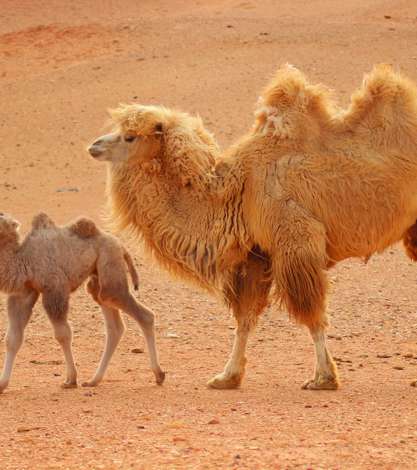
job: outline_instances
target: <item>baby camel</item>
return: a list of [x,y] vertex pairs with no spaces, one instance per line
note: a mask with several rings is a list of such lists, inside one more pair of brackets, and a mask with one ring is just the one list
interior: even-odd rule
[[165,374],[159,366],[154,330],[154,314],[136,301],[130,293],[126,273],[126,264],[130,273],[135,289],[138,289],[138,278],[130,255],[115,238],[100,231],[92,220],[81,218],[66,226],[58,227],[46,214],[41,213],[34,217],[31,231],[21,243],[18,236],[19,223],[8,215],[0,213],[0,290],[8,294],[8,312],[9,324],[6,336],[6,359],[0,381],[0,393],[8,386],[15,358],[22,344],[24,331],[38,297],[41,293],[43,304],[54,329],[55,337],[63,349],[67,370],[67,377],[62,386],[66,388],[76,387],[77,383],[77,373],[72,352],[72,331],[67,319],[70,293],[74,291],[88,278],[87,290],[100,305],[105,319],[106,331],[106,343],[100,363],[94,377],[83,386],[95,386],[102,380],[108,365],[124,331],[124,325],[118,309],[123,310],[137,321],[142,329],[149,349],[151,366],[158,384],[163,384]]

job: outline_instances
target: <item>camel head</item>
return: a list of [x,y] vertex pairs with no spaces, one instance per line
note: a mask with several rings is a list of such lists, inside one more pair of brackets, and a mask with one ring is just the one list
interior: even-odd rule
[[114,131],[97,139],[88,149],[91,156],[97,160],[110,163],[112,167],[128,169],[140,173],[145,173],[181,186],[198,184],[199,180],[211,171],[214,166],[214,161],[218,148],[214,139],[204,127],[200,118],[159,106],[134,105],[122,105],[116,109],[110,111],[111,118],[114,125]]
[[20,227],[20,223],[16,220],[10,216],[4,213],[0,212],[0,242],[4,243],[8,241],[16,241],[18,238],[18,231]]

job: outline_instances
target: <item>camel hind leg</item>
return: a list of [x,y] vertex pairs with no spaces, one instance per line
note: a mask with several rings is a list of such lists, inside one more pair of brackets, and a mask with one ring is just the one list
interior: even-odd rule
[[99,299],[99,284],[97,276],[94,275],[90,277],[87,286],[87,290],[96,302],[100,305],[105,322],[106,336],[105,346],[101,358],[99,365],[93,377],[88,381],[81,384],[85,387],[95,387],[102,381],[111,359],[123,335],[125,329],[124,324],[118,309],[102,304]]
[[227,302],[231,307],[237,323],[232,351],[230,356],[222,373],[218,374],[207,383],[209,387],[217,389],[230,389],[239,387],[244,376],[246,361],[245,353],[248,339],[250,333],[256,325],[258,317],[262,312],[268,303],[268,297],[271,285],[270,268],[270,261],[268,257],[259,252],[254,252],[249,254],[247,261],[238,267],[233,274],[231,285],[226,287],[224,293]]
[[316,390],[323,389],[336,389],[339,385],[337,368],[326,345],[325,332],[328,323],[326,313],[326,300],[328,285],[325,269],[328,264],[326,249],[326,236],[324,228],[318,221],[310,217],[299,208],[293,207],[289,216],[281,220],[277,235],[272,267],[277,289],[277,297],[296,321],[307,326],[314,342],[316,358],[316,364],[314,377],[303,385],[304,389]]
[[148,349],[151,368],[155,376],[156,383],[160,385],[164,382],[165,374],[160,367],[155,336],[154,314],[145,306],[134,298],[130,293],[125,268],[124,261],[121,259],[110,260],[105,257],[100,257],[97,264],[97,271],[99,286],[99,292],[98,297],[100,304],[110,308],[122,310],[134,319],[142,329]]

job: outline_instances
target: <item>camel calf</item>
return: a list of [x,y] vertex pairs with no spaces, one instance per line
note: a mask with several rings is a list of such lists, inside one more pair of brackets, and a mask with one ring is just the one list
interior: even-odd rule
[[41,213],[34,217],[31,231],[21,243],[18,235],[19,223],[8,215],[0,213],[0,290],[8,294],[7,306],[9,322],[6,338],[6,356],[3,371],[0,377],[0,393],[8,386],[15,358],[23,342],[23,334],[35,304],[41,293],[43,305],[54,329],[55,337],[62,347],[66,362],[67,374],[63,388],[77,387],[77,373],[72,352],[72,331],[67,319],[70,294],[89,278],[87,290],[101,307],[104,316],[106,328],[106,343],[97,371],[91,380],[82,385],[87,386],[96,386],[103,378],[111,358],[123,334],[124,325],[118,310],[122,310],[138,322],[144,334],[149,351],[151,366],[158,384],[162,384],[165,376],[159,365],[154,329],[154,314],[135,299],[130,293],[126,272],[127,266],[136,290],[138,286],[138,277],[130,255],[115,238],[100,231],[92,220],[81,218],[67,226],[59,227],[45,214]]

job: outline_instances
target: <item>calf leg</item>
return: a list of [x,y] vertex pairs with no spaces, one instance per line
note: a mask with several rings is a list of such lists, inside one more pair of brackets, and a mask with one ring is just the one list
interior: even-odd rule
[[90,387],[98,385],[102,380],[115,350],[121,339],[124,331],[124,325],[119,312],[117,309],[100,304],[98,297],[99,291],[99,285],[97,276],[92,276],[87,285],[87,290],[100,305],[105,320],[106,336],[106,341],[104,350],[98,367],[93,377],[90,381],[83,383],[83,386],[90,386]]
[[10,295],[8,299],[8,328],[5,339],[6,347],[6,352],[5,361],[2,373],[0,377],[0,393],[8,386],[16,356],[23,342],[24,336],[24,330],[31,316],[33,308],[37,300],[39,295],[36,291],[31,290],[22,294]]
[[[159,363],[155,337],[154,320],[154,315],[149,309],[139,302],[135,300],[128,290],[115,290],[102,286],[100,292],[99,300],[104,305],[123,310],[137,322],[143,331],[149,352],[151,368],[154,373],[157,384],[162,384],[165,378],[165,373],[162,371]],[[100,282],[102,281],[99,275]]]
[[271,285],[270,272],[270,260],[258,250],[249,254],[247,261],[236,268],[231,280],[231,285],[225,287],[224,293],[227,302],[231,307],[237,323],[232,351],[223,371],[208,382],[209,387],[217,389],[230,389],[239,387],[244,376],[246,361],[245,353],[249,334],[256,324],[258,317],[266,306]]
[[104,376],[111,359],[122,337],[125,328],[119,312],[117,309],[103,305],[101,307],[105,322],[106,338],[105,347],[98,367],[93,377],[90,381],[84,383],[81,385],[91,387],[96,386],[101,382]]
[[72,351],[72,331],[67,319],[68,310],[69,292],[65,292],[65,289],[59,288],[55,290],[48,290],[43,293],[43,304],[53,327],[55,337],[62,349],[64,354],[66,365],[66,379],[61,388],[73,388],[77,386],[77,372]]

